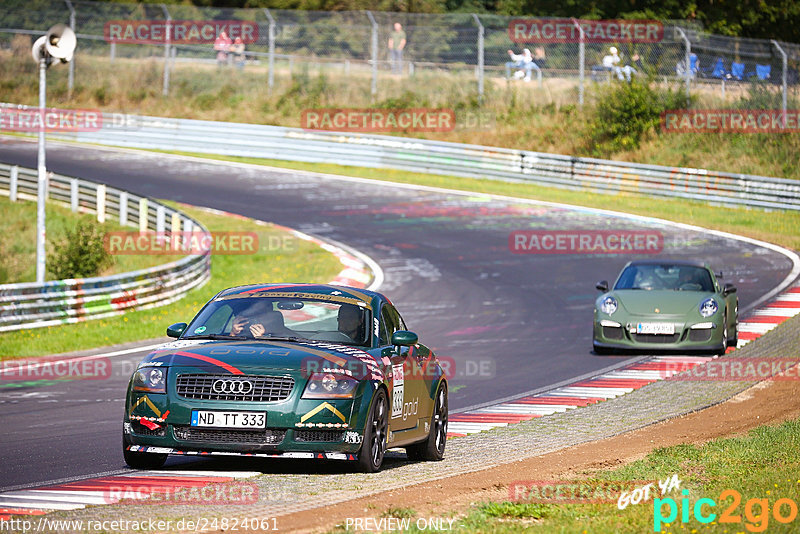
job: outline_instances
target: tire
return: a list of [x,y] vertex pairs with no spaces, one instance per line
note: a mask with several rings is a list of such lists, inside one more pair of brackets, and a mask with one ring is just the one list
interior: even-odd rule
[[123,454],[126,464],[133,469],[141,469],[145,470],[150,469],[157,469],[163,466],[167,459],[168,455],[164,454],[134,452],[127,450],[129,444],[126,438],[123,435]]
[[448,395],[446,382],[442,382],[439,387],[435,399],[434,408],[431,417],[430,428],[428,436],[425,441],[406,447],[407,457],[413,460],[436,461],[442,460],[446,444],[447,434],[448,412]]
[[388,419],[388,404],[386,394],[383,389],[378,389],[373,398],[372,405],[366,423],[362,445],[358,455],[358,465],[361,472],[372,473],[379,471],[382,465],[387,443]]

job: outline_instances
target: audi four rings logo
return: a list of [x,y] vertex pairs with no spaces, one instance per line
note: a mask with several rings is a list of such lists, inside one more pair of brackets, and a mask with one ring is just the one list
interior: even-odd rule
[[252,382],[245,380],[235,380],[221,379],[213,382],[212,387],[213,392],[220,394],[226,393],[231,394],[245,394],[249,393],[253,390],[253,386]]

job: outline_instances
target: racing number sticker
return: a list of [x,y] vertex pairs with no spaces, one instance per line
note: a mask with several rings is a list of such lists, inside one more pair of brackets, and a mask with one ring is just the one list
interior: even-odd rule
[[404,375],[403,364],[392,366],[393,383],[392,402],[392,418],[401,417],[403,412],[404,398]]

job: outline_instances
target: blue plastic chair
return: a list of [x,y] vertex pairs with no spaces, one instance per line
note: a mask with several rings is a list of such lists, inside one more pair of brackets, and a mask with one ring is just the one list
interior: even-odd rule
[[739,80],[743,80],[744,74],[745,64],[741,63],[733,62],[731,66],[731,75],[733,79]]
[[724,62],[723,58],[717,58],[710,77],[717,78],[725,78],[726,74],[728,74],[724,66]]
[[760,65],[756,64],[756,75],[758,79],[764,81],[769,80],[771,73],[771,65]]

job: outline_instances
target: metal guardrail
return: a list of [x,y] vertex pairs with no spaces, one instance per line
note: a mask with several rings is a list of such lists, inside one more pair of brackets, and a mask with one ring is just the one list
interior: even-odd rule
[[[0,285],[0,332],[65,324],[114,316],[131,309],[145,309],[165,305],[180,299],[189,291],[204,284],[210,277],[210,252],[202,254],[189,255],[176,261],[150,268],[110,276],[50,281],[41,284],[33,282]],[[199,222],[176,210],[150,199],[90,181],[48,173],[48,199],[71,207],[72,211],[96,213],[100,222],[115,216],[121,225],[138,227],[141,232],[153,230],[161,234],[168,232],[208,232]],[[37,170],[0,163],[0,193],[13,199],[37,200]]]
[[419,139],[355,133],[344,133],[250,124],[112,114],[103,114],[103,126],[99,131],[50,134],[57,138],[104,145],[201,153],[403,170],[434,174],[533,183],[553,187],[613,194],[625,192],[661,197],[683,198],[725,205],[786,210],[800,210],[800,181],[699,169],[650,165]]

